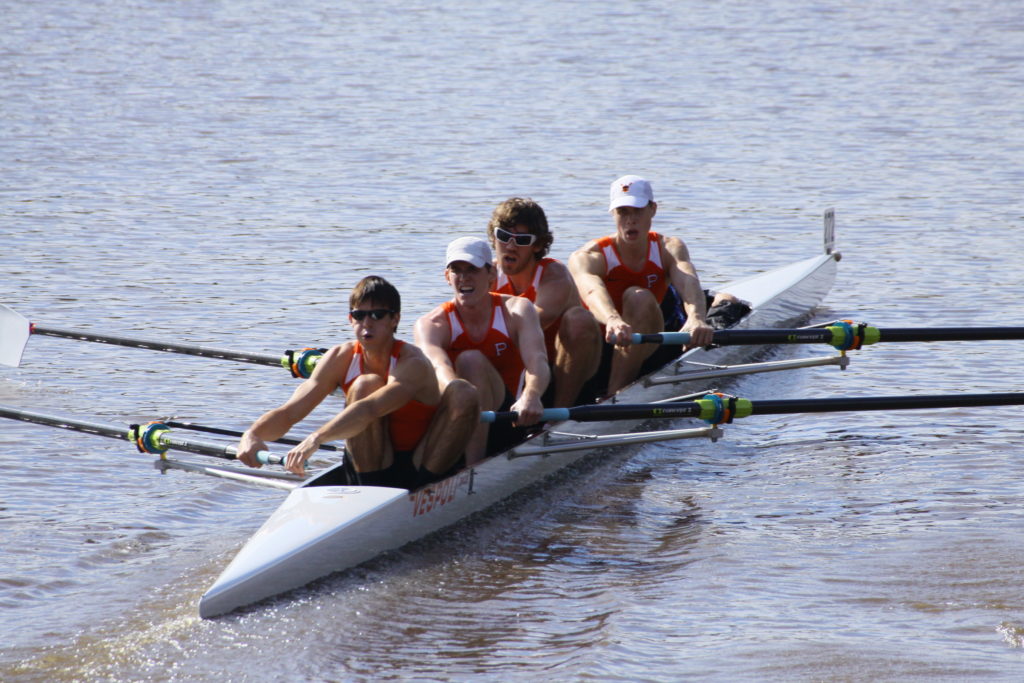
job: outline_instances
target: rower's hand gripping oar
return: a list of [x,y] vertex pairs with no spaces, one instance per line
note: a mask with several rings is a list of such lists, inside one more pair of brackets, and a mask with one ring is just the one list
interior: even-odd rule
[[[543,411],[541,421],[572,420],[582,422],[642,419],[695,417],[716,425],[752,415],[829,412],[930,409],[966,407],[1024,405],[1024,392],[934,395],[796,399],[780,400],[754,400],[738,398],[722,394],[709,394],[700,399],[679,403],[665,403],[586,405],[567,408],[552,408]],[[481,414],[481,422],[514,421],[518,415],[515,411],[497,412],[484,410]]]
[[[713,333],[713,346],[742,345],[826,343],[841,351],[855,350],[867,345],[884,342],[931,342],[954,341],[1009,340],[1024,340],[1024,327],[975,327],[925,328],[879,328],[860,323],[838,321],[825,327],[789,329],[734,329],[718,330]],[[691,340],[688,332],[665,332],[653,334],[633,334],[632,343],[651,343],[669,345],[685,345]]]
[[[159,422],[129,425],[127,430],[122,426],[90,422],[36,412],[20,410],[0,405],[0,417],[99,435],[119,439],[125,439],[135,444],[140,452],[159,455],[162,459],[167,450],[178,450],[230,460],[236,460],[237,451],[234,447],[178,438],[172,434],[170,429],[166,424]],[[261,464],[284,464],[285,456],[274,455],[266,451],[259,451],[255,457]]]
[[30,335],[36,334],[80,341],[85,341],[168,352],[285,368],[295,377],[308,378],[326,349],[309,348],[297,350],[288,350],[281,356],[266,354],[242,352],[204,346],[165,342],[48,327],[33,323],[6,305],[0,304],[0,364],[18,367]]

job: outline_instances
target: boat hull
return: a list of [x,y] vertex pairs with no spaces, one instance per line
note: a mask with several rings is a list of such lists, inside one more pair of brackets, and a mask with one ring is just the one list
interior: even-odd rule
[[[331,573],[347,569],[454,523],[540,481],[579,460],[601,453],[597,448],[546,455],[517,456],[517,449],[495,456],[439,482],[415,491],[383,487],[322,485],[329,479],[332,469],[291,491],[283,504],[250,539],[200,601],[200,616],[207,619],[307,584]],[[752,304],[752,311],[736,328],[782,327],[797,323],[819,304],[834,282],[838,256],[825,254],[722,287]],[[624,388],[614,399],[625,403],[649,401],[704,389],[704,384],[649,384],[647,376]],[[682,356],[681,360],[722,365],[746,361],[759,349],[736,346],[713,349],[693,349]],[[557,430],[583,436],[607,433],[607,423],[577,423],[569,421],[556,425]],[[518,447],[543,448],[547,438],[544,432]],[[635,429],[642,421],[614,422],[617,433]],[[664,368],[651,375],[665,375],[672,368]]]

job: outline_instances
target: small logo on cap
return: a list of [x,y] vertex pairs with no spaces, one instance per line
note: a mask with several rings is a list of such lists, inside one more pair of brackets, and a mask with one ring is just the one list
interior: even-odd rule
[[632,184],[632,183],[628,184],[625,184],[621,186],[621,191],[624,193],[628,193]]

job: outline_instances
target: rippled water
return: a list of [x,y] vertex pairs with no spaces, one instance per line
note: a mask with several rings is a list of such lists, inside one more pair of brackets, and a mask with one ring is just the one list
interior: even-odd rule
[[[530,195],[544,205],[556,233],[556,257],[611,227],[603,206],[608,181],[627,171],[649,175],[659,199],[658,230],[684,235],[710,286],[814,253],[823,208],[835,206],[842,253],[839,280],[815,319],[853,317],[884,326],[1023,324],[1024,19],[1014,3],[868,2],[843,7],[783,0],[760,3],[409,3],[83,2],[6,2],[0,34],[0,271],[4,301],[40,324],[267,352],[345,339],[341,315],[350,285],[369,272],[386,274],[405,294],[403,332],[445,296],[441,254],[452,234],[480,234],[494,204],[512,194]],[[177,471],[162,476],[125,443],[15,422],[0,423],[0,678],[7,680],[131,680],[416,679],[1018,680],[1024,662],[1022,416],[1019,408],[763,417],[732,425],[721,442],[656,445],[612,455],[443,534],[255,609],[206,623],[196,617],[196,600],[282,495]],[[169,415],[240,429],[295,386],[280,370],[33,337],[21,369],[0,368],[0,403],[118,424]],[[749,398],[1020,390],[1024,374],[1016,341],[954,345],[881,345],[858,352],[849,371],[811,370],[745,379],[729,388]],[[779,357],[824,352],[788,348]]]

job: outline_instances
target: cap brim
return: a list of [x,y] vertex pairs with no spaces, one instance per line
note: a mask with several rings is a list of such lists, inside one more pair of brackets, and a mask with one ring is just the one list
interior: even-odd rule
[[624,206],[628,206],[636,208],[642,208],[648,205],[651,201],[631,195],[623,195],[610,203],[608,211],[610,212],[617,208]]
[[461,261],[466,262],[477,268],[481,268],[488,262],[486,261],[475,257],[469,254],[455,254],[449,258],[446,264],[446,268],[450,267],[453,263]]

